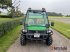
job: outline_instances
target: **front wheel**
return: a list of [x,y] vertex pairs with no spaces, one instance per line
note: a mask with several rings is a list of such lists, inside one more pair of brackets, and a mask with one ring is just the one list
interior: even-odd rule
[[26,37],[23,35],[21,35],[20,40],[20,44],[23,45],[21,46],[26,45]]
[[51,36],[46,39],[46,43],[48,46],[52,45],[53,39],[52,41],[52,36]]

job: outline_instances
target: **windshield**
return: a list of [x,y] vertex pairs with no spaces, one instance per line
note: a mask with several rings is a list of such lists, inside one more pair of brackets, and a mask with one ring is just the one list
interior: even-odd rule
[[[28,19],[27,22],[28,20],[28,25],[45,25],[47,20],[46,15],[45,14],[41,12],[42,13],[29,13]],[[48,22],[47,21],[47,23],[48,23]]]

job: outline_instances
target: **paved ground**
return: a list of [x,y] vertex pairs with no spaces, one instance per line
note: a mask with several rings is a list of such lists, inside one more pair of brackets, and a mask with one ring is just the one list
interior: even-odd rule
[[50,18],[50,20],[54,20],[63,22],[64,23],[70,24],[70,18]]
[[19,38],[17,39],[13,45],[9,48],[7,52],[70,52],[70,40],[66,38],[59,33],[54,30],[52,31],[54,31],[53,40],[53,44],[51,46],[47,46],[45,43],[41,42],[28,42],[26,46],[21,46],[19,40],[20,42]]

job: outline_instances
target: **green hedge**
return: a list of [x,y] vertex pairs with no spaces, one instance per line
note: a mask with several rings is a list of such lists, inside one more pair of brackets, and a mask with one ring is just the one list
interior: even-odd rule
[[0,24],[0,37],[11,30],[12,29],[19,25],[20,25],[20,19],[18,19],[10,21]]
[[0,18],[12,18],[12,16],[8,15],[0,15]]

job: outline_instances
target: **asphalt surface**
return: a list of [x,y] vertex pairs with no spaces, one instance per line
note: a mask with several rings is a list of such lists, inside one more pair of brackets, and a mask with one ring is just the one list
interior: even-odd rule
[[36,41],[28,42],[27,43],[25,46],[21,46],[20,43],[20,38],[19,38],[14,42],[16,43],[13,43],[7,51],[8,52],[70,52],[70,40],[65,37],[59,33],[57,31],[53,30],[54,34],[52,35],[53,39],[53,44],[51,46],[47,46],[44,42],[40,42]]
[[50,18],[50,20],[54,20],[59,21],[65,23],[70,24],[70,18]]

